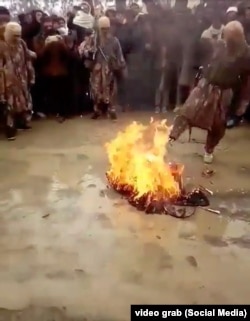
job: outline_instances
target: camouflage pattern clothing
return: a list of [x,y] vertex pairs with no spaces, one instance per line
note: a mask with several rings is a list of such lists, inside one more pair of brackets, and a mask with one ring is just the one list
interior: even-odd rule
[[14,76],[14,71],[12,63],[6,43],[0,39],[0,114],[4,121],[4,126],[11,127],[9,128],[14,128],[14,116],[13,99],[15,91]]
[[109,112],[115,111],[115,102],[117,90],[117,83],[113,73],[108,64],[103,63],[103,64],[97,62],[94,66],[90,76],[90,80],[91,92],[94,102],[94,111],[99,112],[102,103],[107,104]]
[[[205,147],[205,151],[209,154],[213,153],[214,149],[223,137],[226,129],[226,121],[229,107],[233,96],[232,89],[235,85],[235,82],[239,81],[242,89],[241,96],[240,108],[246,106],[250,99],[250,83],[249,79],[250,69],[250,55],[248,46],[244,43],[235,51],[233,55],[228,52],[224,43],[220,42],[215,50],[212,62],[208,67],[207,72],[205,70],[204,77],[198,83],[198,84],[192,91],[181,109],[180,108],[179,114],[175,119],[170,135],[171,139],[176,140],[186,129],[196,127],[208,131]],[[211,65],[216,68],[211,69]],[[215,63],[213,66],[213,60]]]
[[13,96],[13,107],[16,114],[22,114],[26,119],[29,113],[31,113],[32,109],[32,101],[30,93],[30,86],[35,83],[35,74],[30,54],[26,45],[22,39],[17,45],[12,45],[8,44],[8,48],[10,56],[11,61],[14,69],[14,73],[17,81],[18,90],[18,94]]
[[218,87],[212,86],[203,78],[195,88],[191,92],[183,107],[180,109],[179,114],[174,121],[174,125],[170,134],[170,138],[177,140],[182,133],[187,129],[194,127],[200,128],[208,131],[205,147],[205,151],[210,154],[225,134],[227,109],[229,107],[232,97],[232,92],[230,89],[226,90],[222,90]]
[[126,65],[118,38],[108,35],[106,39],[99,45],[94,36],[91,36],[83,42],[80,46],[79,50],[80,54],[86,58],[86,59],[90,58],[90,55],[95,56],[91,58],[93,58],[90,78],[90,87],[92,96],[94,103],[94,111],[97,113],[101,113],[101,105],[104,104],[108,106],[108,112],[115,112],[115,107],[117,91],[117,82],[116,73],[120,72],[124,69]]

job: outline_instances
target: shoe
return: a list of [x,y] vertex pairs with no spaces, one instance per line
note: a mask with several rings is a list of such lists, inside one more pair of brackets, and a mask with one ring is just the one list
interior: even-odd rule
[[233,117],[228,120],[226,125],[227,129],[231,129],[235,127],[239,126],[240,122],[241,124],[242,117],[238,117],[237,116]]
[[111,120],[117,120],[117,115],[115,111],[111,111],[110,113],[109,111],[109,116]]
[[181,108],[182,107],[178,105],[178,106],[175,107],[173,111],[174,113],[178,113]]
[[61,116],[58,117],[58,122],[61,123],[62,123],[67,119],[65,117]]
[[129,107],[130,109],[129,105],[122,105],[121,107],[121,111],[124,112],[125,112],[129,111]]
[[20,130],[28,130],[32,128],[31,126],[26,123],[22,123],[24,124],[20,123],[18,124],[17,125],[17,129]]
[[16,134],[17,130],[15,128],[8,126],[6,128],[6,133],[5,131],[6,137],[9,141],[12,141],[16,139]]
[[209,164],[211,164],[213,161],[213,154],[211,153],[207,153],[205,152],[203,159],[204,163]]
[[36,115],[39,116],[37,117],[42,119],[46,118],[46,115],[45,114],[41,112],[37,112]]
[[27,130],[32,128],[29,124],[29,122],[25,119],[23,118],[25,117],[18,117],[16,120],[15,124],[15,128],[18,130]]
[[101,115],[97,112],[94,112],[92,116],[91,115],[91,119],[95,120],[99,118],[100,116]]
[[236,127],[236,123],[234,119],[229,119],[227,122],[226,127],[227,129],[231,129],[235,127]]
[[155,107],[155,113],[158,114],[160,113],[160,107]]
[[165,107],[162,108],[162,113],[167,113],[167,108]]

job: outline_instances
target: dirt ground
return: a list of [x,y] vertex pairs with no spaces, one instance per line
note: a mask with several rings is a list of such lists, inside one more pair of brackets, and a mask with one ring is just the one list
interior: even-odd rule
[[7,142],[1,137],[0,146],[0,320],[51,321],[77,320],[94,321],[128,321],[130,316],[130,304],[209,304],[250,303],[249,277],[250,265],[250,167],[249,128],[239,128],[229,132],[217,150],[213,169],[216,173],[210,179],[201,176],[203,168],[202,157],[205,133],[194,130],[189,144],[185,135],[169,149],[169,159],[185,163],[185,182],[189,185],[202,185],[214,191],[210,208],[220,210],[220,216],[200,209],[191,219],[179,220],[169,216],[149,215],[138,212],[106,187],[105,172],[108,166],[104,143],[114,137],[118,131],[135,119],[145,122],[149,121],[150,114],[128,113],[121,115],[117,123],[112,123],[108,120],[93,121],[86,118],[76,118],[59,125],[54,119],[34,122],[32,131],[20,133],[15,142]]

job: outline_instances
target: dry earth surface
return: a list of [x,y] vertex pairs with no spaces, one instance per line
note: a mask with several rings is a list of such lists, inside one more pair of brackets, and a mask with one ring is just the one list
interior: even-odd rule
[[149,215],[138,212],[106,187],[105,174],[108,165],[104,144],[116,135],[118,131],[135,119],[145,122],[149,122],[150,114],[128,113],[120,116],[118,122],[112,123],[108,120],[92,121],[87,118],[76,118],[59,125],[55,120],[47,120],[34,123],[33,131],[20,133],[16,142],[0,141],[0,308],[0,321],[20,320],[25,321],[62,321],[67,320],[84,321],[129,321],[130,304],[203,303],[250,303],[249,277],[250,265],[250,198],[250,167],[249,128],[240,128],[230,131],[218,148],[213,168],[215,174],[210,178],[204,178],[201,174],[203,169],[202,156],[205,133],[197,130],[193,131],[192,140],[189,144],[185,134],[169,151],[169,159],[185,163],[185,181],[187,185],[202,185],[214,191],[215,195],[211,200],[211,208],[220,209],[220,216],[200,209],[193,217],[187,220],[179,220],[169,216]]

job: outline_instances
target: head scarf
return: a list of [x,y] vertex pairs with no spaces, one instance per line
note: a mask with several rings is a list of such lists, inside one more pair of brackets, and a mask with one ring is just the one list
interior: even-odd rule
[[98,27],[99,29],[106,28],[110,28],[110,19],[108,17],[104,16],[102,18],[101,16],[98,20]]
[[83,28],[90,29],[92,29],[94,26],[94,18],[91,14],[91,9],[90,5],[86,2],[84,1],[82,4],[82,9],[77,12],[75,17],[73,20],[73,24],[74,24]]
[[15,22],[10,22],[6,24],[4,32],[4,37],[7,42],[12,39],[13,35],[19,35],[21,36],[22,29],[21,25]]

